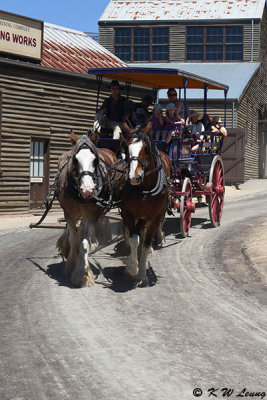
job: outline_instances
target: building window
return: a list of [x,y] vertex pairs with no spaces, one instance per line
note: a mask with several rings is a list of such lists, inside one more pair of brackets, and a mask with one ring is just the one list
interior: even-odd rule
[[33,177],[43,177],[44,175],[44,142],[38,141],[32,141],[31,144],[30,165],[30,176]]
[[187,27],[187,61],[243,61],[243,28],[240,26],[233,26],[229,27]]
[[243,28],[241,27],[226,27],[225,31],[226,31],[225,47],[226,49],[226,60],[235,60],[239,61],[243,59]]
[[158,27],[156,28],[115,28],[115,55],[126,62],[136,62],[165,61],[169,61],[169,28],[164,28]]

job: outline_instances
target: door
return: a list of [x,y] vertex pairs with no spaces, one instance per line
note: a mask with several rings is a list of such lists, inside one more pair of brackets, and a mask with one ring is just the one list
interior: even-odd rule
[[38,209],[43,207],[44,201],[48,193],[49,185],[49,143],[47,140],[39,139],[32,138],[31,144],[30,165],[30,209]]
[[236,128],[232,128],[227,130],[227,136],[224,140],[222,151],[221,155],[223,160],[225,173],[225,180],[226,184],[231,184],[235,183],[238,184],[244,182],[244,163],[245,141],[245,130]]

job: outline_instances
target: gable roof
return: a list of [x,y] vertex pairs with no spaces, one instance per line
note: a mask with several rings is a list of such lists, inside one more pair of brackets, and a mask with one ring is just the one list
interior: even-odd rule
[[[182,70],[192,74],[196,74],[202,77],[213,80],[219,79],[221,83],[229,86],[227,97],[230,100],[240,100],[246,89],[254,76],[258,70],[260,66],[259,62],[252,63],[246,62],[238,63],[157,63],[153,64],[153,68],[174,68]],[[187,99],[203,99],[203,90],[197,89],[187,89],[186,93]],[[223,100],[223,95],[221,91],[217,90],[208,90],[208,99],[216,99]],[[167,90],[160,90],[159,95],[159,99],[167,99]],[[129,64],[133,67],[150,67],[152,64]],[[183,96],[183,89],[182,94]]]
[[104,67],[124,67],[128,65],[126,64],[86,34],[82,32],[47,23],[44,23],[43,54],[41,65],[48,67],[66,71],[69,71],[87,74],[89,68]]
[[110,22],[127,21],[170,21],[203,20],[218,19],[222,20],[229,19],[261,19],[263,14],[265,4],[265,0],[161,0],[111,0],[99,20],[100,23],[106,21]]

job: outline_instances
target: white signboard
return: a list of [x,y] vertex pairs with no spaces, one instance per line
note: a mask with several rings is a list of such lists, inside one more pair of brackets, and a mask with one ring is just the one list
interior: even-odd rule
[[36,20],[0,11],[0,52],[3,52],[36,59],[40,60],[42,57],[42,49],[43,27],[43,22]]
[[31,177],[30,180],[31,183],[42,183],[43,182],[43,178],[41,177]]

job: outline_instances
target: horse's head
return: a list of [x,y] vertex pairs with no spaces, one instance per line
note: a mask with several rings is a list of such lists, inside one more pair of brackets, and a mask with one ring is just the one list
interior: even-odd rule
[[96,182],[95,184],[96,168],[99,161],[97,150],[93,143],[92,143],[85,134],[81,139],[76,138],[76,139],[72,137],[76,143],[73,148],[69,168],[69,172],[74,180],[79,191],[81,196],[86,199],[92,197],[95,190]]
[[140,185],[144,179],[144,175],[145,169],[148,165],[148,159],[150,151],[150,147],[151,142],[147,135],[145,130],[144,130],[139,127],[137,127],[132,134],[128,135],[128,137],[124,140],[126,144],[127,152],[126,156],[126,160],[129,166],[129,177],[131,185]]

